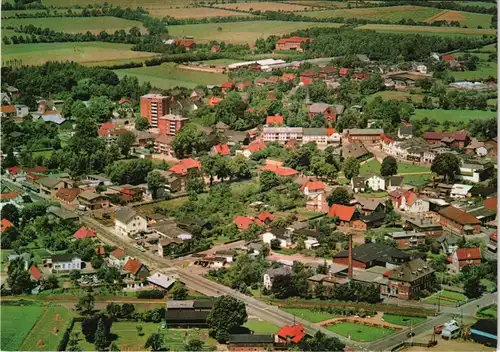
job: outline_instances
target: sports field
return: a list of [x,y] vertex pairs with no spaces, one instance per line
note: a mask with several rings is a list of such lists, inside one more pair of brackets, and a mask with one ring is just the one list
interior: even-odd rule
[[48,307],[45,313],[44,312],[39,320],[35,325],[26,338],[21,346],[20,350],[29,351],[37,350],[38,351],[55,351],[61,338],[69,324],[73,314],[66,308],[61,306]]
[[378,32],[397,33],[407,33],[433,35],[441,35],[439,36],[448,35],[456,36],[459,35],[495,35],[496,31],[493,29],[481,29],[469,28],[447,27],[418,26],[391,25],[380,24],[368,24],[356,28],[359,29],[363,29],[374,30]]
[[243,13],[216,8],[172,8],[163,4],[156,4],[154,5],[150,5],[146,7],[149,13],[154,17],[162,18],[168,16],[181,19],[186,18],[200,18],[238,16],[253,16],[250,14]]
[[268,11],[291,12],[306,11],[311,8],[308,6],[275,2],[251,2],[247,3],[243,3],[221,4],[215,6],[222,8],[233,10],[248,11],[246,12],[255,11]]
[[83,43],[48,43],[26,44],[8,45],[2,47],[2,62],[15,59],[22,60],[24,65],[37,65],[56,60],[61,61],[72,61],[98,65],[108,61],[117,60],[136,59],[140,58],[145,59],[157,55],[153,53],[132,51],[129,49],[133,46],[129,44],[94,42],[87,42]]
[[127,75],[137,77],[141,83],[144,82],[150,82],[153,86],[158,88],[167,89],[179,86],[190,88],[193,88],[198,85],[219,84],[227,81],[227,75],[223,74],[203,72],[192,70],[178,69],[175,64],[165,63],[159,66],[126,69],[113,71],[121,78]]
[[31,306],[2,306],[0,309],[1,333],[0,340],[0,346],[2,351],[16,351],[20,350],[20,347],[26,337],[43,312],[45,310],[41,307]]
[[333,325],[327,326],[327,329],[333,332],[351,339],[354,341],[367,342],[374,341],[381,338],[389,335],[395,332],[395,330],[384,328],[371,326],[349,322],[343,322]]
[[431,17],[425,20],[425,22],[430,23],[438,21],[449,21],[447,22],[457,21],[464,25],[471,28],[475,28],[478,26],[485,28],[489,28],[492,15],[467,12],[456,11],[448,10],[444,10]]
[[88,31],[92,33],[97,34],[103,30],[113,34],[117,30],[121,30],[123,29],[127,31],[134,26],[139,28],[145,31],[141,22],[114,17],[102,16],[104,17],[76,17],[72,18],[68,17],[56,18],[34,18],[12,19],[6,19],[2,21],[2,26],[14,26],[14,27],[31,24],[37,27],[45,28],[49,28],[55,31],[70,33],[85,33]]
[[431,110],[427,109],[415,109],[415,115],[411,118],[417,120],[422,119],[425,117],[439,121],[437,122],[452,121],[463,121],[467,122],[473,119],[479,119],[492,117],[496,117],[496,112],[489,111],[475,110],[453,110],[435,109]]
[[416,6],[407,5],[403,6],[382,7],[370,8],[340,9],[334,10],[318,11],[304,12],[299,14],[310,17],[325,18],[334,18],[338,17],[349,18],[354,18],[372,20],[384,20],[394,22],[400,21],[402,19],[407,19],[411,18],[415,21],[424,21],[442,11],[439,9]]
[[212,41],[224,41],[228,43],[254,45],[255,41],[260,38],[266,38],[271,35],[282,35],[290,33],[297,30],[315,27],[340,27],[342,24],[330,23],[305,22],[267,21],[252,21],[250,22],[216,23],[204,24],[178,25],[169,27],[169,34],[174,37],[193,36],[196,42],[205,43]]

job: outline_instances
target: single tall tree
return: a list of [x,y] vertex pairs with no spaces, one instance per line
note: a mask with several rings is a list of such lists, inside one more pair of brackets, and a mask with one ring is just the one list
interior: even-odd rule
[[153,199],[157,199],[157,195],[158,189],[159,189],[165,184],[166,180],[159,172],[155,171],[150,171],[152,172],[149,172],[146,179],[149,191],[152,193],[152,197]]
[[327,198],[327,202],[330,207],[334,204],[347,205],[352,199],[352,197],[347,190],[343,187],[337,187]]
[[135,136],[133,132],[127,131],[119,136],[116,143],[122,155],[126,157],[129,153],[131,148],[135,141]]
[[245,305],[243,302],[231,296],[222,296],[217,298],[213,308],[208,316],[208,323],[217,340],[221,341],[226,340],[231,332],[235,329],[241,326],[246,322],[248,318]]
[[153,352],[154,351],[160,351],[162,348],[164,341],[164,335],[160,333],[152,333],[148,338],[146,342],[144,347],[147,348],[151,348]]
[[383,176],[391,176],[396,175],[398,171],[398,167],[397,160],[392,156],[388,156],[383,159],[382,165],[381,163],[380,174]]
[[101,351],[108,345],[108,341],[104,321],[101,317],[98,322],[97,328],[94,339],[94,344],[96,348],[96,350]]
[[349,180],[359,175],[360,165],[359,161],[357,159],[353,158],[348,158],[344,161],[343,166],[344,176]]
[[459,173],[460,169],[460,162],[459,158],[455,155],[451,153],[443,153],[436,156],[436,157],[432,163],[431,167],[431,171],[436,173],[441,176],[443,176],[446,180],[450,181],[454,179],[455,174]]

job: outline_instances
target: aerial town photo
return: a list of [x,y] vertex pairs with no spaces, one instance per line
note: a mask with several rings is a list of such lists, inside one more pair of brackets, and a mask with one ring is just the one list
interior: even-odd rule
[[0,351],[275,351],[396,352],[446,351],[487,352],[497,350],[497,203],[498,109],[497,1],[491,0],[1,0],[0,283]]

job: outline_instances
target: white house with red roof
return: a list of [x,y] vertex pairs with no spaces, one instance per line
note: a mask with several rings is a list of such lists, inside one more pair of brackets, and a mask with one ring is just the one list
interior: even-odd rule
[[397,189],[397,190],[390,192],[389,195],[395,209],[406,212],[411,213],[419,213],[428,212],[430,205],[429,201],[421,198],[415,193],[409,190]]
[[119,268],[122,268],[127,262],[129,258],[124,249],[120,248],[118,248],[110,252],[108,260],[111,266]]
[[315,181],[311,180],[309,180],[303,184],[299,189],[303,192],[304,196],[311,198],[315,198],[317,196],[326,192],[326,186],[324,182],[319,180]]
[[239,230],[247,230],[254,222],[253,218],[245,216],[237,216],[233,219],[233,223],[236,224]]
[[451,263],[453,270],[457,273],[461,271],[465,266],[473,265],[477,265],[481,264],[482,259],[481,252],[480,248],[459,248],[454,253],[451,258]]

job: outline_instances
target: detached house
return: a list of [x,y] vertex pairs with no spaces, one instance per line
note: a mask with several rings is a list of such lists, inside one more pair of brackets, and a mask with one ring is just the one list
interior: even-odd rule
[[66,187],[66,183],[61,179],[53,176],[49,176],[47,177],[41,178],[36,181],[36,182],[39,186],[40,189],[40,193],[54,197],[59,190]]
[[50,272],[56,271],[57,272],[62,271],[83,270],[84,262],[80,258],[75,255],[69,254],[56,254],[51,256],[47,263],[49,267]]
[[71,205],[78,205],[79,203],[77,197],[82,191],[80,188],[60,188],[55,195],[55,199],[66,204]]
[[138,260],[131,257],[126,263],[123,268],[126,273],[125,283],[127,284],[127,288],[135,289],[143,287],[145,281],[150,275],[149,269],[143,264]]
[[88,209],[92,210],[109,208],[110,204],[109,200],[106,196],[96,193],[92,191],[84,191],[77,196],[80,205],[84,206]]
[[116,211],[115,216],[115,234],[123,236],[131,236],[137,234],[137,233],[146,231],[147,227],[147,220],[143,217],[139,215],[136,211],[128,207],[121,207]]
[[322,181],[315,181],[309,180],[301,186],[300,189],[303,192],[304,196],[311,198],[316,197],[317,195],[325,193],[326,189],[326,184]]
[[297,51],[303,51],[303,49],[302,45],[306,43],[312,43],[313,39],[312,38],[293,36],[294,37],[287,38],[283,38],[277,41],[276,44],[276,50],[288,51],[292,50]]
[[89,238],[94,238],[97,236],[97,232],[84,226],[83,226],[75,232],[73,236],[74,239],[79,240]]
[[395,209],[410,213],[420,213],[429,211],[430,203],[426,200],[419,198],[417,194],[411,191],[399,189],[389,193],[389,195]]
[[186,158],[188,159],[183,159],[179,161],[179,163],[171,167],[169,170],[171,173],[183,176],[187,176],[189,171],[192,170],[201,171],[201,163],[198,161],[191,158]]
[[454,271],[458,273],[458,272],[462,271],[463,267],[471,265],[480,265],[482,260],[480,248],[459,248],[454,253],[451,258],[451,263]]
[[340,226],[343,227],[349,228],[353,230],[361,230],[359,231],[367,230],[367,224],[359,219],[359,215],[355,207],[345,206],[346,205],[333,204],[330,208],[328,213],[328,217],[338,218],[340,222]]
[[308,116],[309,120],[315,119],[314,118],[314,117],[318,116],[322,116],[326,119],[325,120],[331,123],[335,124],[336,122],[337,115],[333,106],[329,104],[323,103],[314,103],[308,106]]

